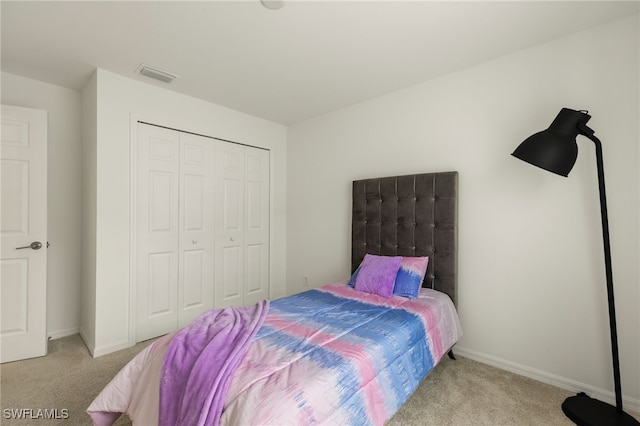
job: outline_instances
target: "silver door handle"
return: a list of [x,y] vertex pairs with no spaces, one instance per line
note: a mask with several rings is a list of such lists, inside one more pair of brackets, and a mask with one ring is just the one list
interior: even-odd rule
[[16,250],[27,249],[40,250],[38,249],[42,248],[42,243],[38,241],[34,241],[36,242],[32,242],[29,246],[20,247],[16,248]]

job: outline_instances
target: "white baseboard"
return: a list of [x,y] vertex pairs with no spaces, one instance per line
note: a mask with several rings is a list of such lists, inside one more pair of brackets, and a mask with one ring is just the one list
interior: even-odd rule
[[[546,372],[478,352],[455,345],[454,350],[455,354],[504,370],[567,390],[574,392],[584,392],[594,398],[610,404],[615,405],[615,394],[610,391]],[[640,414],[640,399],[635,399],[623,396],[623,405],[625,412],[633,411]]]
[[91,353],[94,358],[109,354],[114,352],[128,348],[132,346],[127,339],[127,340],[104,346],[94,347]]
[[48,340],[53,340],[81,333],[79,328],[71,328],[69,329],[61,330],[50,332],[47,334]]
[[85,334],[81,328],[79,333],[91,355],[94,358],[109,354],[133,346],[128,340],[119,342],[112,344],[104,346],[95,346],[86,338]]

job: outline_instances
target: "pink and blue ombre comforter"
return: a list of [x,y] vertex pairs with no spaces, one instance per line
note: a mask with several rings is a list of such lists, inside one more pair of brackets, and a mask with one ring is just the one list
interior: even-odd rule
[[[463,333],[452,301],[444,293],[422,288],[418,299],[409,299],[398,296],[389,299],[355,290],[341,284],[331,285],[272,301],[267,315],[236,370],[229,386],[220,418],[220,424],[239,425],[333,425],[338,424],[361,425],[381,425],[395,413],[447,351],[458,341]],[[173,336],[168,336],[154,342],[129,363],[94,401],[87,411],[93,413],[126,412],[135,424],[158,424],[158,394],[162,362]]]

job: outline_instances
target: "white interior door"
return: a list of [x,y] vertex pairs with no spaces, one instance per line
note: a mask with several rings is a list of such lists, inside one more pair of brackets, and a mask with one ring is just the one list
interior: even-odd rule
[[244,203],[244,175],[245,163],[243,146],[231,143],[220,142],[216,144],[216,164],[215,168],[216,176],[216,199],[219,204],[216,209],[215,214],[216,219],[215,256],[216,271],[215,276],[216,307],[240,306],[244,305]]
[[47,111],[2,105],[0,155],[1,183],[1,264],[0,283],[1,289],[0,362],[6,362],[46,355],[47,349],[46,327],[47,211]]
[[213,168],[215,151],[212,139],[140,123],[138,127],[136,202],[136,340],[141,341],[171,332],[188,324],[202,313],[214,307],[214,177]]
[[139,123],[135,172],[135,207],[136,215],[135,234],[136,340],[140,341],[168,333],[185,326],[207,309],[252,304],[269,297],[269,151],[150,125]]
[[218,141],[216,145],[216,199],[219,204],[216,210],[216,246],[215,250],[216,276],[216,307],[239,306],[253,304],[269,297],[269,151],[226,142]]
[[179,251],[181,256],[179,264],[178,327],[184,327],[206,310],[212,309],[214,305],[214,184],[213,176],[214,150],[213,140],[200,136],[180,132],[180,220]]
[[245,147],[245,231],[244,235],[245,245],[245,292],[244,305],[254,304],[269,298],[269,165],[269,151],[257,148]]
[[180,184],[179,167],[179,132],[153,126],[138,124],[136,204],[136,341],[142,341],[176,330],[178,321],[178,309],[179,217],[179,188]]

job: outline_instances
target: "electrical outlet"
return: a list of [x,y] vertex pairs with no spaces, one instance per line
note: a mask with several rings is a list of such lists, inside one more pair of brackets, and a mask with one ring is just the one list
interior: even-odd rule
[[309,279],[308,275],[304,275],[303,274],[302,281],[304,287],[309,287]]

